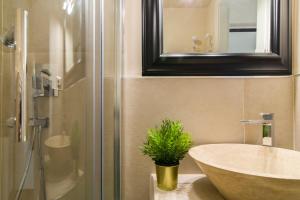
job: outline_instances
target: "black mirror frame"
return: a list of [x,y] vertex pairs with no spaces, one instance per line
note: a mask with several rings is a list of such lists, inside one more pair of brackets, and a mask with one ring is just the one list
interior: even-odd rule
[[245,53],[201,54],[163,54],[160,33],[162,24],[160,18],[161,6],[161,0],[142,0],[142,19],[143,23],[142,30],[142,62],[143,66],[142,73],[143,76],[269,76],[292,75],[292,35],[291,24],[292,26],[291,4],[291,0],[272,0],[271,42],[271,49],[272,53],[259,53],[251,54]]

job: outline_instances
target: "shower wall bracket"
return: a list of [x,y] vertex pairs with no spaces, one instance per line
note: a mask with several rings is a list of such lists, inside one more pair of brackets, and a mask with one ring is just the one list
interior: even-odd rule
[[[42,128],[48,128],[49,126],[49,118],[45,117],[46,118],[30,118],[29,122],[29,126],[34,127],[38,127],[40,126]],[[12,117],[8,119],[7,118],[6,125],[7,127],[11,128],[15,128],[16,126],[16,117]]]

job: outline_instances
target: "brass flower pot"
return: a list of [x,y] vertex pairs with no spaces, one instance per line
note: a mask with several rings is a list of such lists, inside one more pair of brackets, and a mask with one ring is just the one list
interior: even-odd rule
[[171,166],[166,166],[156,165],[157,184],[158,188],[162,190],[169,191],[175,190],[177,188],[178,176],[178,169],[179,165]]

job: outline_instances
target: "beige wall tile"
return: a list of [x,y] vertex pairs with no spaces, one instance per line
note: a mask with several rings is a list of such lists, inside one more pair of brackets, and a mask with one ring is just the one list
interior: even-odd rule
[[[123,109],[122,124],[122,150],[123,196],[125,200],[137,200],[143,198],[148,195],[149,174],[153,171],[153,162],[146,157],[140,152],[139,147],[143,142],[146,136],[146,132],[148,128],[160,123],[160,121],[166,117],[173,119],[178,119],[183,122],[187,131],[191,132],[195,145],[207,143],[243,142],[244,138],[243,126],[239,122],[242,118],[249,119],[259,119],[259,113],[264,112],[275,112],[275,123],[276,142],[279,147],[289,148],[293,148],[293,77],[287,77],[285,78],[265,78],[231,79],[175,78],[125,78],[123,81],[123,100],[122,105]],[[246,126],[245,133],[247,143],[255,143],[260,142],[261,130],[260,126],[254,127]],[[191,159],[187,157],[181,164],[180,173],[196,173],[200,172]],[[138,194],[134,191],[140,191]]]
[[[123,119],[122,142],[122,150],[123,190],[123,196],[125,200],[135,200],[146,199],[148,195],[149,174],[153,171],[153,162],[149,159],[142,155],[139,149],[143,142],[146,136],[147,129],[159,124],[166,117],[182,121],[186,130],[190,132],[194,141],[194,145],[209,143],[217,143],[234,142],[239,143],[243,141],[243,130],[239,122],[243,115],[243,100],[244,94],[243,87],[244,79],[213,79],[151,78],[129,78],[123,80]],[[181,164],[180,173],[197,173],[199,170],[190,158],[187,157]]]
[[[293,148],[293,79],[294,78],[290,77],[285,78],[251,79],[245,79],[245,119],[260,119],[259,113],[263,112],[268,113],[275,113],[275,130],[276,146],[286,148]],[[261,127],[257,127],[247,126],[245,134],[247,139],[249,143],[256,143],[256,141],[260,142],[261,132]]]

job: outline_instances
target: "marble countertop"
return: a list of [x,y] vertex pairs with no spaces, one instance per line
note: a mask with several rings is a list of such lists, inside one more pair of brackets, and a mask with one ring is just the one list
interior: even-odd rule
[[178,178],[178,186],[176,190],[169,192],[158,189],[156,185],[156,174],[151,174],[150,181],[150,200],[224,200],[224,199],[221,195],[204,174],[180,174]]

